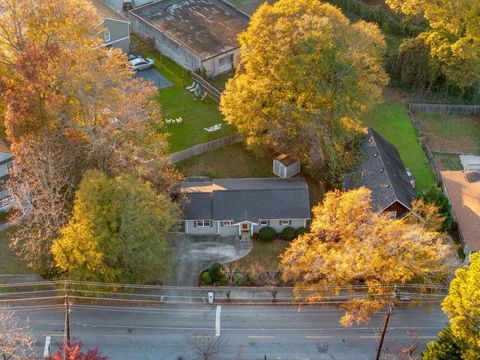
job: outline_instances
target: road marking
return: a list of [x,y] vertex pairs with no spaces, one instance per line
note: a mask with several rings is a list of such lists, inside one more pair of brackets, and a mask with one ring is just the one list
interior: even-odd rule
[[62,334],[43,334],[43,336],[58,337],[64,337],[64,336],[63,332]]
[[418,339],[435,339],[438,337],[434,336],[413,336],[413,338]]
[[248,336],[248,338],[253,339],[272,339],[275,337],[273,336]]
[[214,338],[217,336],[202,335],[198,335],[196,336],[192,336],[192,338],[203,339],[209,339]]
[[378,339],[382,336],[378,335],[371,335],[367,336],[359,336],[360,339]]
[[43,357],[46,359],[50,357],[50,348],[51,336],[46,336],[45,344],[44,349]]
[[329,339],[333,337],[334,336],[327,336],[320,335],[316,336],[307,336],[304,338],[309,339]]
[[217,305],[216,310],[215,328],[215,336],[218,337],[220,336],[220,322],[221,310],[221,306],[219,305]]

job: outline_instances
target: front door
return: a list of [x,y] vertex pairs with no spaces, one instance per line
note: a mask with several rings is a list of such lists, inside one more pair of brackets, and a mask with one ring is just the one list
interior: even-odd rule
[[250,229],[250,224],[248,223],[242,223],[241,228],[243,233],[244,232],[248,232]]

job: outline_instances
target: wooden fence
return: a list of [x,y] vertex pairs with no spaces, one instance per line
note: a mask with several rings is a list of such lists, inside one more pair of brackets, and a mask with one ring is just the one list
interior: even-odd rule
[[409,106],[409,110],[415,113],[419,113],[423,112],[428,113],[448,114],[469,115],[480,115],[480,105],[460,105],[438,104],[430,104],[410,103]]
[[221,92],[211,84],[207,81],[200,75],[195,73],[196,72],[191,72],[192,79],[196,82],[199,83],[203,90],[207,92],[209,96],[217,102],[221,101],[220,100]]
[[198,144],[194,146],[184,150],[170,154],[170,160],[175,163],[185,160],[194,156],[226,146],[240,141],[241,139],[239,135],[235,134],[235,135],[228,136],[204,143]]

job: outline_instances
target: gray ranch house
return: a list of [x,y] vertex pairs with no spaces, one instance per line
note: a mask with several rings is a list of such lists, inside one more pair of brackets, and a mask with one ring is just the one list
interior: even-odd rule
[[155,48],[161,53],[186,69],[191,71],[202,70],[210,77],[233,69],[240,62],[240,49],[237,36],[247,28],[249,20],[248,16],[228,3],[221,0],[160,0],[137,7],[130,11],[132,24],[132,30],[135,34],[144,39],[154,39]]
[[311,217],[308,187],[304,179],[297,178],[293,179],[263,178],[256,179],[215,179],[211,180],[193,179],[188,179],[181,184],[180,191],[183,214],[183,229],[186,234],[232,236],[257,233],[262,227],[269,226],[280,232],[286,227],[300,228],[306,226]]
[[123,52],[128,53],[130,52],[130,22],[101,0],[90,0],[92,4],[101,18],[101,23],[97,26],[102,26],[106,30],[102,33],[104,41],[106,47],[120,48]]

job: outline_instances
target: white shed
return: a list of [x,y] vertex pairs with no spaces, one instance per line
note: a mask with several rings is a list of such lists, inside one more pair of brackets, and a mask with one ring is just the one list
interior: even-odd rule
[[292,177],[296,175],[300,172],[300,162],[285,154],[278,155],[273,161],[273,173],[281,178],[288,178]]

